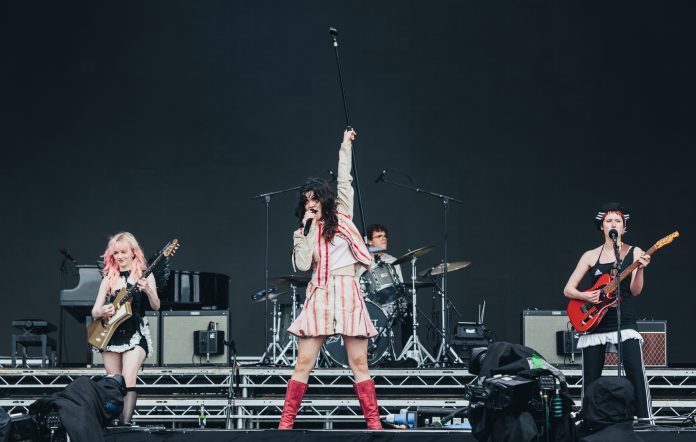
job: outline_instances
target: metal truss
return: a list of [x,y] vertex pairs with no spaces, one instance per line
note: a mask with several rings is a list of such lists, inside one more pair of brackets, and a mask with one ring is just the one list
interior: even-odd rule
[[[666,368],[653,369],[647,368],[646,375],[652,396],[672,396],[670,397],[692,396],[696,390],[696,370],[690,369],[664,369]],[[582,370],[562,370],[566,378],[571,394],[575,395],[579,395],[582,388]],[[602,376],[615,376],[617,372],[615,370],[604,370]]]
[[[202,403],[209,421],[218,425],[225,422],[228,428],[249,428],[277,421],[282,411],[284,393],[292,372],[291,368],[243,367],[234,370],[226,367],[186,368],[146,368],[138,374],[138,389],[140,393],[135,416],[136,421],[147,424],[162,423],[196,425]],[[463,388],[476,378],[464,369],[373,369],[371,373],[376,383],[381,415],[397,413],[402,409],[423,406],[453,408],[464,407]],[[362,422],[363,416],[353,392],[353,378],[350,370],[321,368],[314,371],[310,378],[310,388],[298,416],[298,421],[321,422],[328,428],[334,422]],[[5,398],[0,399],[0,405],[10,413],[24,413],[37,397],[59,391],[80,376],[97,377],[104,375],[104,369],[0,369],[0,387]],[[674,418],[696,412],[696,400],[692,400],[696,389],[696,370],[660,369],[647,369],[647,375],[653,399],[653,412],[655,417]],[[572,395],[578,404],[582,385],[581,370],[563,370]],[[227,400],[232,389],[237,396],[234,400]],[[604,375],[614,375],[616,371],[606,370]]]
[[[451,393],[460,396],[464,386],[471,382],[476,378],[467,371],[462,369],[453,370],[437,369],[429,370],[411,369],[382,370],[378,369],[370,372],[380,393],[385,394],[397,392],[401,394],[415,394],[419,390],[427,391],[432,396],[436,390],[438,394]],[[241,367],[239,371],[239,382],[238,386],[242,392],[242,398],[260,394],[274,390],[284,390],[292,373],[292,368],[249,368]],[[324,389],[350,390],[352,392],[354,381],[351,370],[342,369],[320,369],[312,371],[309,382],[313,390]]]
[[[136,384],[139,391],[146,391],[150,389],[163,390],[170,390],[174,392],[191,391],[201,393],[212,393],[219,392],[226,395],[229,388],[233,372],[231,368],[174,368],[170,369],[146,368],[138,373]],[[106,375],[103,369],[41,369],[37,370],[25,369],[2,369],[0,373],[0,388],[6,389],[10,394],[15,395],[24,391],[39,391],[46,393],[62,389],[77,378],[83,376],[94,378]]]

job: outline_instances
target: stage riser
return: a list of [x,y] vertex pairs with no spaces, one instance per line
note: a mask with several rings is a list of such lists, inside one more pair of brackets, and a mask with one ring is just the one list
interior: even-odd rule
[[[470,432],[441,430],[437,431],[419,430],[401,431],[387,430],[367,432],[363,431],[319,430],[285,432],[274,430],[239,431],[211,430],[158,430],[136,429],[130,430],[116,429],[105,433],[106,442],[130,442],[134,440],[145,442],[156,442],[160,441],[177,442],[285,442],[290,438],[297,442],[323,442],[329,439],[333,442],[353,442],[357,440],[368,440],[374,442],[477,442]],[[688,432],[673,430],[669,431],[640,431],[636,433],[644,442],[685,442],[696,441],[696,432]]]
[[[136,419],[146,424],[165,423],[190,427],[196,425],[201,401],[205,406],[211,425],[223,426],[226,420],[229,388],[233,370],[229,368],[202,367],[162,369],[147,368],[138,374],[139,398]],[[475,378],[465,370],[447,370],[441,369],[413,370],[373,370],[373,374],[382,414],[395,413],[406,407],[433,406],[455,408],[465,405],[463,398],[464,386]],[[278,421],[282,408],[286,385],[293,372],[288,368],[240,367],[234,377],[239,383],[234,390],[236,397],[231,411],[234,428],[247,428],[273,426]],[[298,422],[305,422],[308,426],[348,423],[361,424],[363,420],[353,389],[352,373],[348,370],[318,369],[313,372]],[[0,400],[0,405],[11,412],[25,412],[28,405],[36,398],[61,390],[79,376],[99,377],[104,375],[103,369],[13,369],[0,371],[0,382],[10,399]],[[696,383],[696,370],[647,369],[656,416],[672,416],[696,412],[696,401],[691,401]],[[581,370],[564,370],[573,397],[579,406],[581,381]],[[606,371],[605,375],[614,375],[614,371]]]

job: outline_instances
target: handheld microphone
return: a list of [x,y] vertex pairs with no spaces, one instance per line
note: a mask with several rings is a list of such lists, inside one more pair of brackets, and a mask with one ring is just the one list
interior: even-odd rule
[[611,229],[609,232],[609,236],[615,244],[617,242],[618,234],[617,230],[615,229]]
[[303,232],[304,236],[307,236],[310,230],[313,220],[313,218],[308,218],[310,219],[307,219],[306,223],[305,223]]
[[330,27],[329,30],[329,34],[333,36],[337,36],[338,34],[338,32],[336,28]]
[[59,251],[66,259],[70,260],[73,264],[77,265],[76,261],[67,251],[64,247],[60,247]]
[[378,183],[384,180],[383,179],[383,178],[386,174],[388,169],[384,169],[380,174],[375,180],[375,181],[373,182]]

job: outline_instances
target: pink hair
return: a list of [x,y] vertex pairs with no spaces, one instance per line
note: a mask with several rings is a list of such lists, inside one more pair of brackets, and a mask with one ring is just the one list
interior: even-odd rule
[[134,255],[133,264],[131,271],[131,275],[136,282],[142,277],[143,273],[147,267],[147,263],[142,250],[134,236],[128,232],[120,232],[110,238],[108,245],[102,257],[105,265],[103,270],[103,274],[108,284],[108,291],[112,292],[115,284],[120,276],[120,270],[113,256],[117,243],[122,242],[126,243]]

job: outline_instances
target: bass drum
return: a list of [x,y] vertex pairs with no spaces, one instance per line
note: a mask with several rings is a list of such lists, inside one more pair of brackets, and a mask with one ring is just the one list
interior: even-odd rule
[[[376,337],[368,338],[368,366],[373,367],[388,356],[393,338],[393,333],[391,329],[391,324],[388,323],[388,317],[380,306],[369,300],[365,300],[366,307],[371,320],[379,333]],[[349,368],[347,353],[345,349],[342,335],[330,336],[326,339],[322,348],[323,353],[331,365],[345,368]]]

